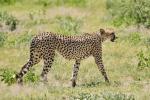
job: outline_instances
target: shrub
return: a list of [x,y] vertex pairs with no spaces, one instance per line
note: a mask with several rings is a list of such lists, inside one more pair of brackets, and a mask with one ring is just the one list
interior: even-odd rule
[[[12,84],[16,83],[16,79],[15,78],[16,72],[10,69],[1,69],[0,72],[1,72],[0,77],[1,75],[1,81],[8,85],[12,85]],[[31,69],[26,75],[24,78],[26,84],[27,83],[37,83],[39,80],[39,76],[37,75],[33,72],[35,70]]]
[[26,84],[28,82],[37,83],[39,81],[40,77],[33,72],[35,70],[33,68],[31,69],[30,70],[25,77],[25,79],[24,77]]
[[64,17],[58,16],[56,18],[57,25],[58,23],[58,29],[57,27],[58,32],[63,33],[68,35],[69,33],[69,35],[78,34],[80,31],[81,26],[82,22],[80,19],[76,19],[69,16]]
[[106,4],[108,9],[110,13],[113,18],[113,23],[115,26],[119,26],[125,23],[125,24],[129,25],[130,24],[135,24],[139,26],[141,24],[148,28],[150,28],[150,5],[149,0],[107,0],[107,3]]
[[19,21],[18,21],[16,17],[15,19],[15,17],[11,15],[6,12],[0,12],[0,22],[6,23],[4,24],[9,26],[9,30],[13,31],[14,30],[15,30],[17,25]]
[[6,84],[9,85],[11,85],[15,83],[16,82],[15,77],[16,72],[11,70],[5,69],[1,69],[3,70],[0,70],[2,72],[0,76],[2,77],[1,80],[2,81]]
[[5,25],[8,25],[10,30],[12,31],[15,30],[18,23],[18,21],[15,17],[11,16],[7,18],[5,23],[7,24]]

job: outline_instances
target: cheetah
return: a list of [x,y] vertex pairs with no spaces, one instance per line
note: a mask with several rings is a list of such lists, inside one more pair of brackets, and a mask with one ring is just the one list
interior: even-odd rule
[[63,57],[70,60],[70,59],[74,59],[75,61],[73,68],[71,82],[72,80],[72,87],[75,87],[80,64],[81,60],[82,60],[90,56],[93,56],[97,65],[99,70],[103,76],[105,80],[105,81],[109,83],[109,80],[105,71],[102,58],[102,41],[103,43],[106,39],[110,39],[110,41],[114,42],[116,38],[115,33],[113,30],[107,30],[101,29],[97,32],[93,33],[86,33],[82,35],[78,36],[69,36],[59,35],[51,32],[47,32],[41,33],[35,36],[32,40],[30,47],[30,56],[29,60],[22,68],[18,74],[16,74],[16,79],[19,84],[22,84],[23,82],[23,77],[29,70],[32,66],[40,62],[41,59],[43,59],[44,64],[41,76],[42,81],[47,82],[47,75],[51,68],[52,64],[54,60],[55,54],[56,51],[60,53]]

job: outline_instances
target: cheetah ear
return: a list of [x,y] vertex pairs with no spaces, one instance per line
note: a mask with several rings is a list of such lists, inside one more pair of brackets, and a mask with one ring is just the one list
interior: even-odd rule
[[100,31],[101,35],[105,33],[105,30],[104,29],[100,29]]

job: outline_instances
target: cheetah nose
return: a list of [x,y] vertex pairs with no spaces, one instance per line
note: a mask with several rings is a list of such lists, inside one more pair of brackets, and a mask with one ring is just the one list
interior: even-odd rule
[[112,39],[111,37],[111,42],[114,42],[116,37],[115,38],[115,34]]
[[115,42],[115,40],[119,37],[116,37],[115,34],[111,40],[111,42]]

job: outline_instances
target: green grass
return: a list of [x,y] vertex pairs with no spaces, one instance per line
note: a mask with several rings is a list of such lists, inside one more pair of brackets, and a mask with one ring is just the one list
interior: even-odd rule
[[[70,78],[71,80],[72,67],[74,63],[74,60],[67,60],[57,53],[51,70],[48,75],[48,83],[49,84],[45,85],[39,81],[35,83],[28,81],[21,87],[16,84],[9,86],[3,82],[0,82],[0,100],[41,100],[74,100],[78,98],[78,100],[94,100],[98,98],[105,98],[104,100],[150,100],[150,81],[149,66],[145,67],[141,70],[138,70],[138,64],[139,60],[137,54],[142,50],[147,57],[148,50],[150,37],[149,35],[150,33],[129,32],[125,32],[123,28],[117,29],[109,23],[108,13],[106,7],[106,0],[85,0],[78,2],[71,0],[64,4],[59,2],[64,0],[58,0],[59,3],[53,2],[51,5],[47,0],[42,0],[39,5],[38,0],[29,1],[32,3],[28,4],[29,0],[23,0],[25,1],[16,2],[11,4],[7,4],[1,5],[1,10],[6,12],[11,15],[15,17],[19,22],[16,29],[13,31],[7,31],[3,30],[0,34],[0,69],[7,69],[19,72],[22,66],[28,61],[29,55],[29,45],[31,40],[34,35],[42,31],[51,31],[60,34],[71,35],[78,34],[82,34],[82,32],[91,32],[98,31],[99,28],[114,27],[119,38],[115,43],[107,42],[103,43],[103,56],[105,68],[111,82],[111,84],[106,84],[94,61],[93,57],[90,57],[82,61],[81,64],[77,81],[77,87],[72,88]],[[30,76],[40,75],[42,69],[43,61],[33,67],[35,75],[31,72],[28,78],[32,80]],[[45,2],[49,4],[44,7]],[[5,26],[2,28],[7,29]],[[22,7],[22,2],[24,4]],[[87,2],[84,4],[82,3]]]

